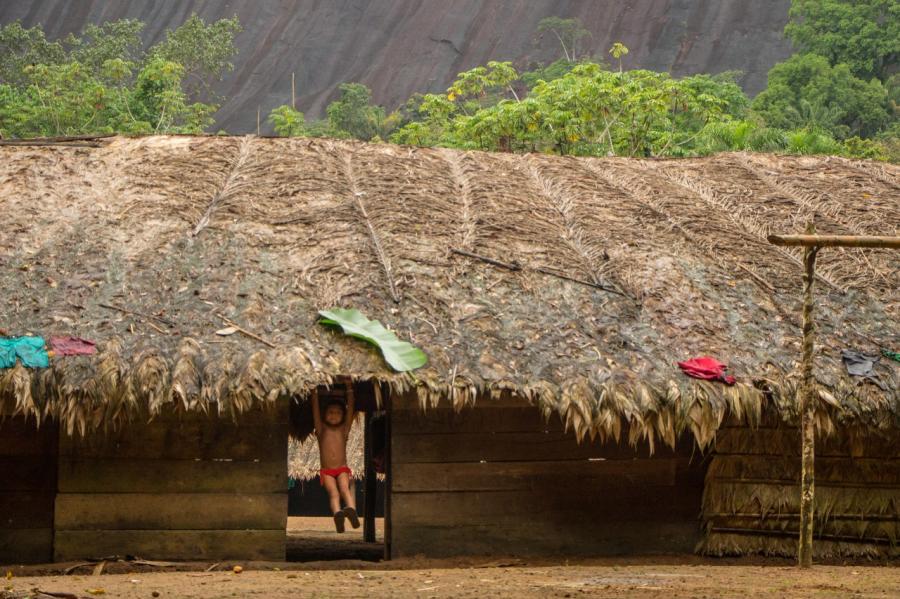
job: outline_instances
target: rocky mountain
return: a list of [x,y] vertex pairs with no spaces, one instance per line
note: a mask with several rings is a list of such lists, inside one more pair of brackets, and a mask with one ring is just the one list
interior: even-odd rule
[[217,116],[220,127],[236,133],[255,130],[258,108],[264,117],[275,106],[289,102],[291,73],[296,77],[299,108],[311,116],[321,116],[342,81],[360,81],[372,88],[375,100],[391,110],[413,93],[444,90],[456,73],[491,60],[513,60],[520,66],[556,59],[561,51],[549,38],[535,44],[536,24],[546,16],[579,17],[592,36],[584,43],[584,52],[605,57],[612,42],[621,41],[631,49],[624,66],[672,71],[675,75],[740,69],[745,89],[752,94],[763,88],[769,67],[790,54],[790,43],[781,37],[791,0],[219,0],[0,0],[0,24],[20,20],[27,26],[42,24],[51,38],[79,31],[86,23],[130,17],[146,21],[145,42],[153,43],[195,11],[208,21],[237,14],[245,30],[236,38],[240,51],[234,70],[217,88],[227,99]]

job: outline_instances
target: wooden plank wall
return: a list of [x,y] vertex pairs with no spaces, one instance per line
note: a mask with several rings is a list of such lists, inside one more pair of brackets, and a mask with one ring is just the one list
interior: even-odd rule
[[476,408],[456,413],[447,407],[420,412],[414,398],[394,398],[391,416],[391,544],[393,557],[417,555],[605,555],[634,553],[691,552],[699,538],[699,516],[705,461],[694,454],[688,439],[675,452],[658,448],[651,458],[647,446],[636,450],[625,444],[577,443],[573,435],[565,433],[558,417],[546,423],[537,409],[518,399],[481,400]]
[[284,560],[286,547],[288,402],[279,402],[278,408],[266,411],[259,409],[241,415],[237,423],[228,418],[198,415],[164,415],[147,424],[131,424],[116,432],[96,434],[85,439],[62,437],[60,441],[59,492],[56,502],[55,560],[63,561],[114,555],[135,555],[150,559],[247,559]]
[[39,563],[52,561],[53,551],[53,523],[57,457],[58,427],[54,422],[44,423],[38,428],[33,421],[19,417],[4,417],[0,422],[0,564],[27,563]]

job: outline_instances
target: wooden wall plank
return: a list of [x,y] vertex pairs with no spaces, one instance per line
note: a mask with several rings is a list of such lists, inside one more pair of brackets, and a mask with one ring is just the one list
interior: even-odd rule
[[213,411],[206,413],[189,411],[164,410],[146,421],[168,424],[187,422],[213,424],[217,425],[221,424],[247,426],[262,425],[283,422],[288,420],[289,404],[288,400],[279,400],[273,404],[254,404],[250,409],[233,416],[229,414],[219,414]]
[[536,407],[516,408],[488,407],[479,407],[475,409],[465,409],[459,412],[446,408],[431,409],[424,412],[417,410],[402,410],[392,412],[393,424],[397,434],[421,434],[438,433],[455,434],[463,432],[470,433],[499,432],[536,432],[543,431],[564,432],[564,425],[555,412],[548,421]]
[[689,521],[643,523],[637,522],[613,522],[574,516],[564,522],[551,522],[541,519],[522,520],[504,527],[461,523],[451,527],[444,526],[412,525],[399,520],[394,525],[394,543],[392,549],[394,557],[410,557],[418,555],[437,557],[490,555],[519,556],[599,556],[656,553],[691,553],[701,536],[697,522]]
[[60,442],[59,489],[55,510],[54,556],[59,560],[127,553],[153,559],[284,559],[287,512],[287,402],[280,402],[276,410],[245,413],[237,423],[208,414],[165,414],[149,422],[134,422],[107,433],[98,432],[84,439],[64,437]]
[[512,404],[508,407],[481,407],[456,413],[446,409],[429,411],[403,410],[392,412],[392,540],[398,556],[518,553],[524,555],[602,555],[635,552],[692,551],[701,534],[698,523],[707,458],[695,451],[690,437],[681,438],[675,450],[659,446],[652,455],[646,443],[635,448],[625,442],[577,442],[556,417],[546,423],[538,409]]
[[[717,434],[714,447],[717,454],[782,456],[788,455],[800,457],[800,435],[796,429],[787,427],[758,429],[731,427],[720,430]],[[877,436],[873,436],[853,443],[847,436],[837,435],[823,439],[817,439],[816,457],[870,457],[897,458],[895,441]]]
[[54,557],[55,561],[69,561],[113,555],[138,555],[148,558],[178,560],[221,560],[228,559],[284,561],[286,545],[286,528],[280,528],[275,530],[109,530],[93,531],[69,530],[57,531],[55,538]]
[[613,488],[624,486],[639,486],[662,487],[675,485],[679,461],[687,462],[689,458],[668,458],[662,459],[588,461],[582,460],[528,462],[476,462],[441,464],[435,463],[400,463],[394,465],[394,492],[447,491],[445,492],[511,490],[540,492],[561,484],[566,487],[579,486],[584,489]]
[[53,516],[56,482],[56,470],[58,439],[58,427],[55,422],[47,421],[38,426],[34,420],[19,416],[0,418],[0,563],[31,563],[48,562],[52,560]]
[[21,491],[34,491],[53,492],[56,487],[56,456],[21,456],[19,457],[0,457],[0,492]]
[[214,426],[201,422],[190,422],[135,424],[124,427],[120,430],[106,434],[99,432],[84,439],[63,435],[60,441],[60,455],[76,459],[83,459],[114,456],[118,458],[138,459],[201,459],[208,460],[219,459],[268,461],[286,454],[288,427],[286,422],[258,425],[241,426],[225,421]]
[[523,493],[519,491],[482,491],[394,493],[392,509],[395,521],[425,526],[453,526],[461,524],[477,524],[497,526],[503,528],[524,521],[565,522],[573,518],[588,519],[606,522],[621,521],[640,522],[649,521],[658,522],[683,517],[695,521],[700,509],[700,494],[691,490],[678,490],[672,487],[635,486],[610,488],[601,494],[592,493],[582,487],[582,493],[577,493],[577,484],[562,488],[548,488],[541,492]]
[[16,529],[47,528],[53,526],[54,492],[0,492],[0,529]]
[[38,456],[55,456],[57,451],[58,425],[52,421],[44,422],[38,427],[34,420],[17,416],[0,418],[0,456],[11,457]]
[[285,493],[288,487],[287,476],[287,459],[286,454],[281,459],[262,461],[242,461],[131,459],[84,458],[80,459],[62,458],[59,465],[59,489],[60,493],[228,493]]
[[0,565],[47,563],[53,560],[53,530],[49,528],[17,529],[4,529],[0,526]]
[[287,494],[214,494],[210,493],[184,494],[61,494],[57,496],[55,518],[57,530],[118,530],[167,529],[176,530],[199,529],[285,529],[287,521]]
[[[880,458],[828,457],[816,456],[816,482],[838,482],[860,486],[867,486],[876,481],[880,484],[900,485],[900,460],[888,460]],[[775,478],[791,481],[798,481],[800,477],[800,461],[798,456],[731,455],[717,454],[711,464],[710,475],[713,479],[725,477],[750,479]]]
[[625,443],[615,444],[605,444],[585,442],[579,444],[573,435],[557,432],[540,432],[425,434],[393,434],[393,454],[395,463],[420,463],[425,462],[440,463],[455,462],[508,461],[577,460],[596,458],[619,459],[648,458],[662,459],[671,457],[676,454],[667,447],[657,447],[652,457],[647,447],[632,448]]

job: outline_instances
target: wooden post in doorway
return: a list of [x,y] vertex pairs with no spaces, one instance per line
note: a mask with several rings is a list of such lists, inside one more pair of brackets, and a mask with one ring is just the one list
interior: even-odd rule
[[376,542],[376,513],[377,475],[374,464],[373,445],[373,426],[376,413],[370,410],[365,413],[364,427],[364,464],[365,470],[364,493],[364,510],[363,541],[372,543]]
[[391,404],[393,400],[392,395],[388,395],[386,403],[384,407],[385,411],[383,417],[385,418],[384,429],[385,438],[384,461],[385,482],[384,483],[384,517],[383,524],[384,546],[384,559],[389,561],[392,557],[392,446],[393,442],[392,435],[392,419],[391,421],[392,408]]
[[798,562],[801,568],[812,567],[813,545],[815,493],[814,478],[816,392],[814,374],[814,343],[815,331],[813,314],[814,308],[813,285],[815,278],[815,267],[817,252],[823,247],[843,247],[900,249],[900,237],[815,235],[814,225],[810,224],[805,235],[769,235],[768,241],[777,246],[804,246],[804,271],[803,332],[801,370],[802,379],[799,402],[799,409],[801,420],[801,474],[800,497],[800,531],[798,551]]

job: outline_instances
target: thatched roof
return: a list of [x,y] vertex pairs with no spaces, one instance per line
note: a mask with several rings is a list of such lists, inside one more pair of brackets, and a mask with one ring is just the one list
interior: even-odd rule
[[[192,410],[211,407],[229,415],[257,402],[301,394],[340,375],[383,382],[396,390],[416,388],[424,404],[446,397],[457,407],[508,389],[530,399],[544,411],[558,410],[579,435],[629,435],[671,442],[687,428],[705,445],[727,414],[753,419],[768,406],[790,419],[794,413],[799,345],[800,252],[766,244],[767,232],[799,232],[812,217],[820,232],[893,235],[900,229],[900,168],[841,159],[738,154],[674,161],[590,159],[475,153],[320,140],[241,137],[119,137],[99,148],[0,147],[0,292],[4,307],[0,326],[12,334],[72,334],[97,340],[101,352],[95,357],[57,358],[46,372],[16,368],[0,374],[0,399],[21,412],[58,417],[72,430],[108,423],[173,402]],[[888,429],[900,423],[900,365],[883,359],[878,368],[885,388],[845,376],[839,351],[847,346],[871,353],[900,345],[900,259],[888,250],[828,250],[820,256],[817,365],[822,432],[841,426]],[[317,325],[317,308],[356,307],[426,350],[430,364],[411,375],[392,373],[369,347]],[[733,387],[685,378],[674,361],[704,354],[718,357],[741,382]],[[274,348],[241,334],[217,336],[225,317],[271,343]],[[451,247],[524,267],[515,272],[451,252]],[[599,284],[622,292],[610,293],[583,282]]]

